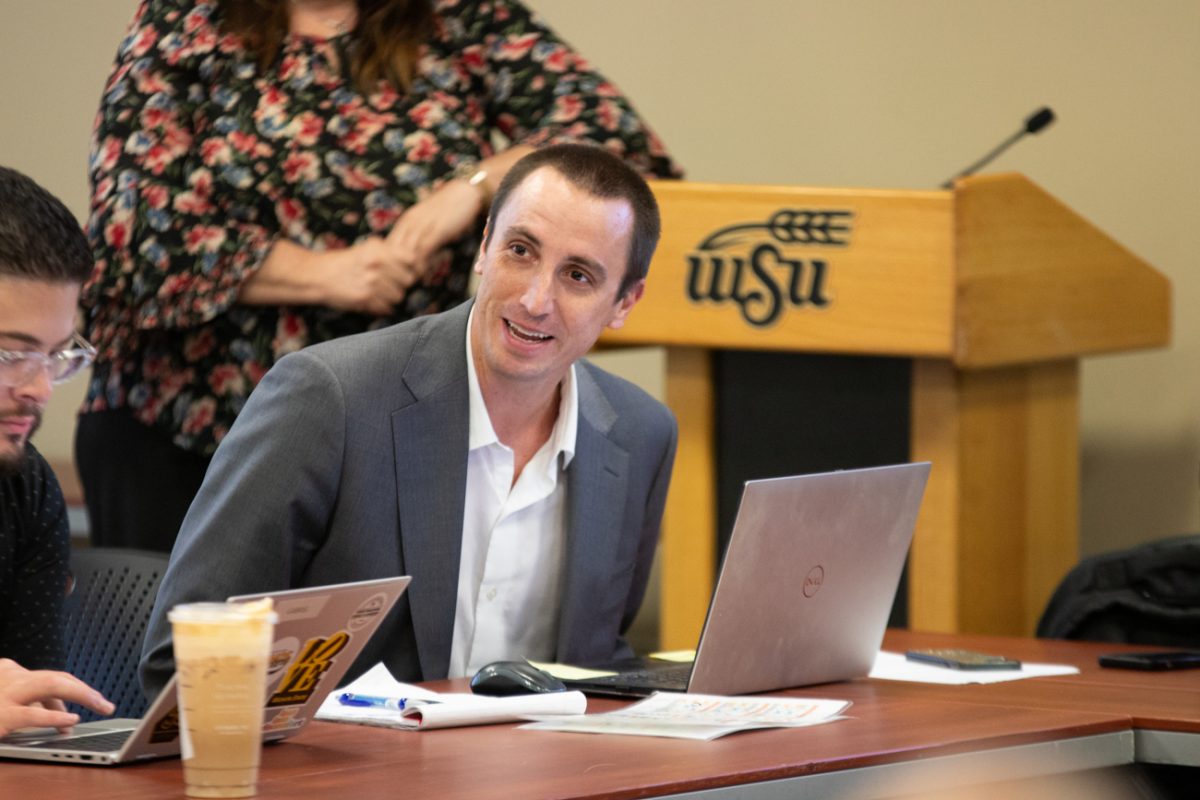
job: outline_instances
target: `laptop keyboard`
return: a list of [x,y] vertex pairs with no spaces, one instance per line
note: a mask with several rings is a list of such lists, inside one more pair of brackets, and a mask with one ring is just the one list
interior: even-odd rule
[[691,662],[673,665],[623,671],[615,675],[588,679],[587,683],[596,685],[629,686],[666,691],[681,691],[686,689],[692,668]]
[[71,738],[26,745],[30,749],[64,750],[75,751],[110,752],[120,749],[133,732],[132,730],[124,730],[92,735],[87,735]]

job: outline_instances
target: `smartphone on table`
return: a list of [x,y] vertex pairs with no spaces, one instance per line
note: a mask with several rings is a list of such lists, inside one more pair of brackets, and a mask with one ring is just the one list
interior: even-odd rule
[[919,649],[906,652],[906,658],[911,661],[962,670],[1020,669],[1022,662],[1002,656],[961,649]]
[[1200,652],[1192,651],[1160,651],[1156,652],[1121,653],[1098,656],[1100,666],[1105,667],[1155,671],[1200,668]]

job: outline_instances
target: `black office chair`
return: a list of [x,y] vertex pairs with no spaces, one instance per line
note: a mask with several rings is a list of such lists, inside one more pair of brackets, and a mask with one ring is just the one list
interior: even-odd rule
[[1200,649],[1200,536],[1188,535],[1161,540],[1121,551],[1102,554],[1084,559],[1063,579],[1046,607],[1037,629],[1038,637],[1142,644],[1171,648]]
[[[144,635],[159,583],[168,563],[168,555],[147,551],[112,548],[85,548],[72,551],[71,562],[73,587],[64,603],[64,638],[66,646],[66,670],[91,685],[116,705],[115,716],[137,718],[145,712],[147,704],[138,680],[137,669]],[[72,704],[70,708],[85,721],[100,718],[95,713]]]
[[[1045,609],[1036,631],[1039,637],[1147,645],[1146,649],[1200,649],[1200,535],[1187,535],[1152,542],[1121,551],[1104,553],[1081,560],[1062,580]],[[1167,764],[1139,764],[1123,771],[1125,776],[1138,790],[1135,796],[1157,800],[1193,800],[1196,796],[1195,769]]]

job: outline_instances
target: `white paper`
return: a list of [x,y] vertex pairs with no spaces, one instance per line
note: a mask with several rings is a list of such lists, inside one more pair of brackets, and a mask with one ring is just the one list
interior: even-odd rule
[[1038,677],[1078,674],[1080,670],[1074,666],[1023,662],[1020,669],[972,670],[962,670],[910,661],[902,654],[880,651],[869,674],[870,678],[951,685],[988,684]]
[[708,740],[739,731],[779,727],[804,727],[838,720],[851,703],[841,700],[750,696],[739,697],[659,692],[636,704],[609,713],[541,720],[519,727],[533,730],[651,736]]
[[[491,697],[465,693],[437,693],[421,687],[396,681],[383,664],[378,664],[354,682],[338,689],[325,699],[316,715],[316,719],[415,730],[510,722],[548,715],[582,715],[586,710],[586,698],[580,691]],[[344,693],[406,699],[412,705],[402,711],[383,708],[348,706],[339,703],[338,696]]]
[[617,672],[584,668],[571,665],[547,662],[529,661],[528,663],[562,681],[579,680],[586,680],[617,675]]

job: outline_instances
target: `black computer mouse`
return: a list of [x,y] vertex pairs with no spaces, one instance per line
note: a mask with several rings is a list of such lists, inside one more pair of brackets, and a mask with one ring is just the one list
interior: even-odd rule
[[519,694],[557,692],[566,691],[567,687],[558,679],[524,661],[496,661],[488,664],[481,668],[471,680],[470,684],[472,692],[483,695],[504,696]]

